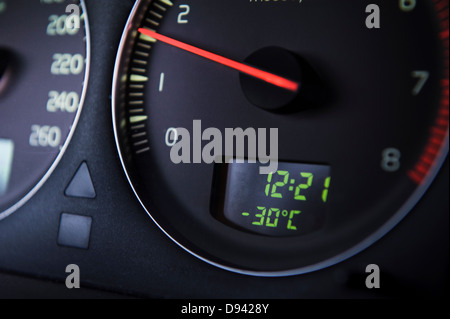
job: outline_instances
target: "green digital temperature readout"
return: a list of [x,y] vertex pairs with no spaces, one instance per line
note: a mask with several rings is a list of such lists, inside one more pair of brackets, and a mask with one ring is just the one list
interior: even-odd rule
[[294,236],[309,233],[319,229],[324,225],[327,209],[327,203],[331,181],[330,167],[326,165],[304,164],[284,162],[279,162],[277,171],[267,175],[260,174],[258,164],[245,161],[226,164],[226,168],[217,182],[221,184],[222,192],[222,197],[218,204],[217,215],[218,219],[238,229],[269,236]]

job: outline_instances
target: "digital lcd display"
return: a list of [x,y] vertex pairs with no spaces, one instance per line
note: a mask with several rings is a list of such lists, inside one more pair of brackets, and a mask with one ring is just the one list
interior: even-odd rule
[[259,174],[259,164],[246,161],[234,162],[222,165],[221,177],[216,179],[216,183],[221,183],[222,197],[217,203],[216,217],[223,222],[242,230],[269,236],[294,236],[309,233],[319,229],[323,226],[326,217],[328,196],[331,180],[330,167],[326,165],[306,164],[283,162],[279,162],[277,171],[270,174]]

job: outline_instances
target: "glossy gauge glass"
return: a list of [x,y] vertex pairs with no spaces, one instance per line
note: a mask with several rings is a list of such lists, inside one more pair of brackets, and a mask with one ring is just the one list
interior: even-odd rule
[[88,21],[84,1],[54,0],[29,1],[23,0],[1,0],[0,5],[0,164],[0,219],[4,218],[22,206],[45,182],[61,159],[75,129],[82,108],[88,81],[88,74],[90,57]]
[[[113,89],[113,119],[117,143],[123,166],[135,194],[151,218],[172,240],[197,257],[218,267],[241,273],[266,276],[292,275],[320,269],[343,260],[366,248],[393,228],[416,204],[432,182],[448,152],[448,1],[378,1],[375,6],[369,1],[257,1],[143,0],[136,4],[125,31],[117,59]],[[270,174],[259,174],[252,163],[251,146],[236,155],[233,148],[226,149],[226,133],[238,128],[259,134],[265,129],[267,143],[270,129],[276,129],[278,168]],[[247,136],[246,147],[256,143]],[[270,73],[259,77],[260,70]]]

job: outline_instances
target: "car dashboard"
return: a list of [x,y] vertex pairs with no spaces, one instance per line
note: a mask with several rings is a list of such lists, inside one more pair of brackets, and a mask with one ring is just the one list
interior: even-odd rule
[[[447,293],[449,281],[448,39],[448,1],[349,1],[305,0],[301,1],[103,0],[65,1],[56,0],[0,1],[0,139],[0,298],[290,299],[443,298]],[[279,149],[265,148],[265,155],[279,158],[253,161],[252,141],[258,151],[275,141]],[[217,136],[231,131],[244,142],[229,151],[227,135],[219,143]],[[275,163],[275,171],[260,172]],[[260,143],[262,132],[269,136]]]

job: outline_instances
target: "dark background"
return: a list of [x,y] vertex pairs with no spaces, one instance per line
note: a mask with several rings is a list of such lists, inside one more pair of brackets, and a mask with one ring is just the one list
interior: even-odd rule
[[[331,267],[303,275],[277,278],[262,278],[236,274],[210,266],[187,253],[165,236],[149,218],[135,198],[124,175],[115,146],[111,115],[111,87],[115,58],[122,32],[134,1],[128,0],[87,0],[91,36],[92,54],[90,82],[83,111],[72,141],[61,162],[51,177],[34,197],[18,211],[0,222],[0,298],[136,297],[191,298],[363,298],[444,297],[448,288],[449,246],[449,181],[448,158],[432,186],[411,213],[389,233],[370,247],[352,258]],[[63,212],[93,217],[89,250],[58,246],[57,240],[60,217]],[[96,192],[96,199],[78,199],[64,196],[64,191],[78,167],[84,160],[88,165]],[[365,287],[366,265],[375,263],[381,269],[381,288],[369,290]],[[81,289],[67,289],[64,283],[66,276],[65,269],[68,264],[78,264],[81,272]]]

